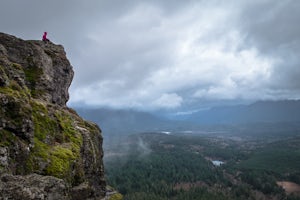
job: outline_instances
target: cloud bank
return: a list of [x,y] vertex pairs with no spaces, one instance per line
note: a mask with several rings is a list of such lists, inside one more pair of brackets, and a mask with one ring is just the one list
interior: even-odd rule
[[12,0],[1,3],[0,14],[0,21],[1,31],[10,33],[26,39],[40,38],[43,31],[48,30],[50,39],[64,45],[75,71],[75,77],[70,90],[71,98],[69,103],[74,106],[79,105],[102,107],[132,108],[148,110],[159,109],[176,110],[200,107],[202,102],[251,101],[266,99],[300,99],[300,93],[300,50],[300,28],[298,24],[300,20],[300,2],[295,0],[279,1],[268,0],[258,1],[184,1],[102,1],[98,0],[80,1],[53,1],[47,2],[30,0],[23,2]]

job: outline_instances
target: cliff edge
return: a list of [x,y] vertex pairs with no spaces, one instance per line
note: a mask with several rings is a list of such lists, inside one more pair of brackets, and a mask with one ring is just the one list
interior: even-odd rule
[[73,110],[67,107],[65,103],[69,100],[68,90],[74,74],[63,47],[52,43],[46,43],[42,41],[26,41],[0,32],[0,199],[73,199],[103,199],[105,195],[105,188],[106,184],[104,178],[102,140],[101,130],[96,124],[85,121]]

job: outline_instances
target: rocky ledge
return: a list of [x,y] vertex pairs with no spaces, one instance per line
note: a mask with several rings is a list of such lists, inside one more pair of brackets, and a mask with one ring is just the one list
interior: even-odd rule
[[68,90],[74,74],[63,47],[52,43],[45,43],[41,41],[26,41],[0,32],[0,164],[0,199],[90,199],[104,199],[106,184],[104,178],[102,140],[101,130],[96,124],[85,121],[73,110],[67,107],[65,103],[69,100]]

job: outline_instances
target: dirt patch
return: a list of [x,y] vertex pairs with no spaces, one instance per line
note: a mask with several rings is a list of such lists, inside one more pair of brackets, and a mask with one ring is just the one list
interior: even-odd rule
[[297,184],[292,182],[284,181],[279,181],[278,180],[277,185],[282,187],[284,189],[287,194],[291,194],[292,193],[300,195],[300,185]]

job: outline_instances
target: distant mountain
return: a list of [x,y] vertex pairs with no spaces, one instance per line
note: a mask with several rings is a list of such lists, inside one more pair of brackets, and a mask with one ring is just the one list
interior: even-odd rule
[[243,105],[216,107],[204,111],[200,111],[186,116],[184,120],[165,119],[163,113],[152,113],[130,110],[116,110],[105,108],[94,109],[92,108],[74,108],[83,118],[96,122],[101,128],[105,137],[125,135],[143,132],[159,132],[163,131],[178,132],[194,131],[198,132],[213,131],[227,131],[232,132],[233,128],[241,131],[241,126],[246,130],[254,131],[254,129],[264,131],[277,130],[286,130],[289,126],[293,130],[299,129],[297,124],[300,122],[300,101],[285,100],[287,101],[261,101],[248,105]]
[[94,121],[99,125],[101,125],[101,129],[103,130],[104,134],[129,134],[133,133],[160,130],[168,126],[169,122],[154,115],[150,113],[138,111],[130,110],[118,110],[102,108],[95,109],[89,108],[75,108],[78,113],[83,117],[88,120]]
[[286,100],[282,101],[261,101],[248,105],[225,106],[223,107],[215,107],[208,110],[202,111],[197,112],[190,115],[187,120],[195,122],[202,124],[224,124],[257,123],[264,123],[291,122],[295,122],[300,121],[300,100]]

